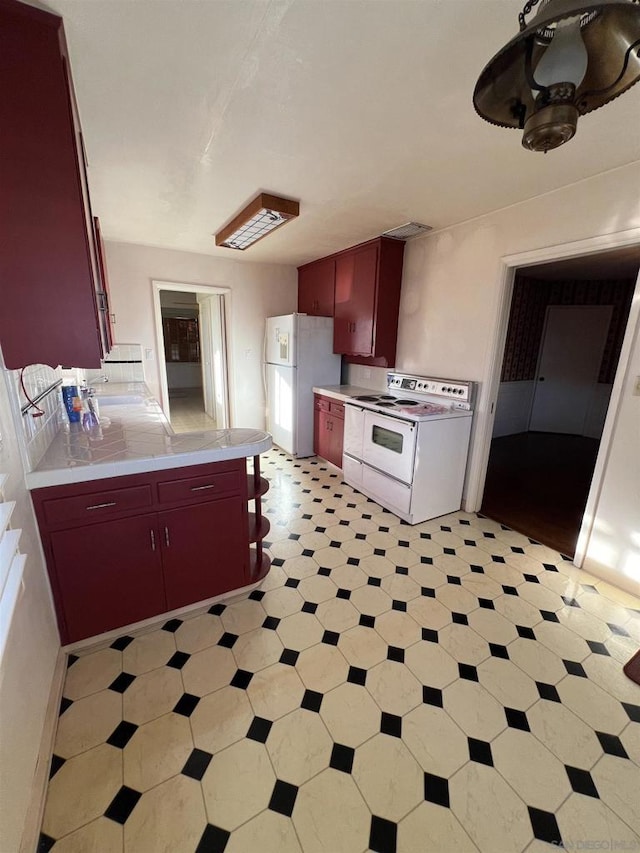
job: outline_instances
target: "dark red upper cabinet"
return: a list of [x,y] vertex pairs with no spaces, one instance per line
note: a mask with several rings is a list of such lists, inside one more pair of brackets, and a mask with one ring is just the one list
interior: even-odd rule
[[315,316],[333,316],[334,310],[334,286],[336,270],[334,258],[325,258],[298,268],[298,312]]
[[13,369],[32,363],[89,367],[99,366],[104,349],[99,326],[97,296],[99,286],[93,227],[86,184],[84,156],[70,83],[61,18],[13,0],[0,0],[0,99],[3,130],[0,136],[0,229],[3,237],[0,264],[2,295],[0,302],[0,340],[6,365]]
[[334,351],[345,355],[351,361],[387,366],[395,366],[396,344],[404,246],[403,242],[387,238],[380,238],[345,251],[336,256],[336,271],[334,320]]

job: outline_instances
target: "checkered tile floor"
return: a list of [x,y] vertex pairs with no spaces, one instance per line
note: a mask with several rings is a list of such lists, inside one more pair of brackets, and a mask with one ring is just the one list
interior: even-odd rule
[[578,570],[555,552],[489,520],[461,512],[411,527],[343,484],[338,475],[317,459],[295,462],[275,449],[262,458],[271,487],[264,504],[272,524],[268,547],[274,564],[260,591],[138,636],[122,636],[110,646],[69,660],[39,850],[144,853],[248,853],[402,851],[539,851],[561,845],[573,849],[637,849],[640,843],[640,688],[625,677],[621,666],[640,645],[640,601]]

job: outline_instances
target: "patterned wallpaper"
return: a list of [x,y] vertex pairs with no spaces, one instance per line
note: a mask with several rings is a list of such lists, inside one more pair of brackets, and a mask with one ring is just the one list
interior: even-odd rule
[[545,281],[517,276],[515,281],[503,363],[501,381],[508,382],[534,379],[544,326],[546,307],[550,305],[613,305],[613,313],[599,374],[599,383],[612,384],[622,344],[635,283],[635,279],[587,281],[579,280]]

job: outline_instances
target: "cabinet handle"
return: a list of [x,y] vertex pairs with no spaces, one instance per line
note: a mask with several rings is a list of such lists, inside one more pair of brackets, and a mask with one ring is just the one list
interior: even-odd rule
[[150,532],[151,546],[153,551],[157,550],[156,549],[155,534],[153,528]]
[[205,485],[196,487],[191,487],[191,491],[196,492],[194,491],[206,490],[215,488],[215,484],[209,484]]
[[167,526],[164,527],[165,539],[165,543],[166,547],[170,547],[170,542],[169,531]]
[[86,507],[86,510],[93,510],[115,506],[117,502],[113,501],[111,502],[107,502],[89,506]]

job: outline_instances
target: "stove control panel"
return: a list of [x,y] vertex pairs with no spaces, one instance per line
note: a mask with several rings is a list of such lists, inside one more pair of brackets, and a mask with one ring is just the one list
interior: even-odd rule
[[445,397],[457,402],[470,404],[472,399],[474,383],[465,381],[431,378],[395,373],[388,373],[387,378],[388,389],[394,391],[409,391],[414,393]]

